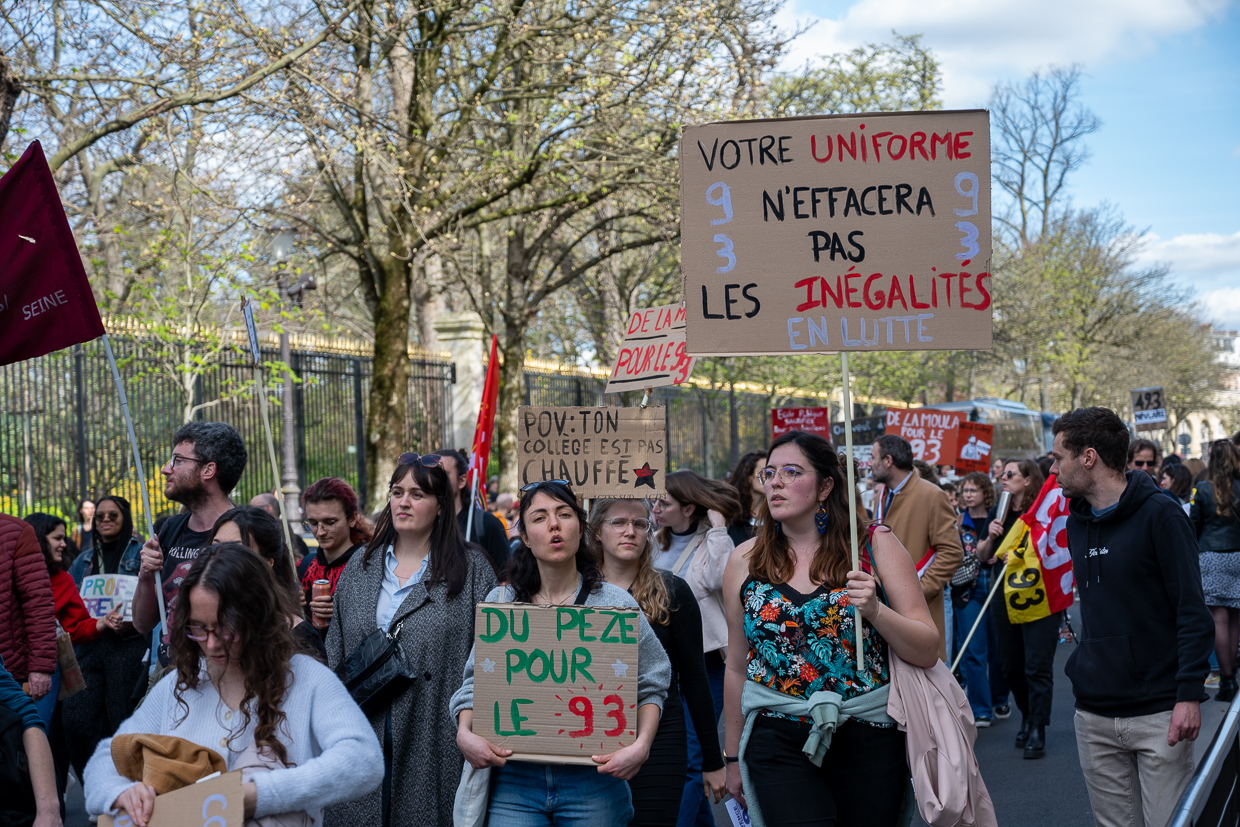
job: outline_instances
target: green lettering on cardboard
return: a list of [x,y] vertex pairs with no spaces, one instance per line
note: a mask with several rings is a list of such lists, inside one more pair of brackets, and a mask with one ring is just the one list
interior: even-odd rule
[[512,734],[520,736],[528,736],[537,734],[536,730],[522,728],[521,724],[528,719],[520,713],[518,704],[532,704],[532,700],[515,698],[511,700],[511,714],[513,725],[515,729]]
[[[591,652],[585,647],[576,647],[573,651],[571,672],[572,678],[572,682],[576,683],[578,670],[585,676],[590,683],[594,683],[595,680],[587,669],[591,665],[592,659]],[[579,656],[582,658],[579,662]]]
[[[528,658],[524,651],[520,649],[509,649],[506,653],[507,683],[511,685],[513,672],[519,672],[527,668],[528,663]],[[517,659],[515,664],[513,658],[514,654]]]
[[588,614],[595,613],[594,609],[584,608],[579,611],[579,637],[582,642],[592,642],[598,639],[594,637],[585,635],[587,630],[593,627],[587,620],[586,617]]
[[[562,632],[574,628],[579,625],[581,619],[577,610],[572,607],[561,607],[557,609],[557,640],[562,640]],[[564,623],[564,618],[567,613],[568,623]]]
[[529,635],[528,612],[523,609],[523,631],[519,635],[516,630],[517,628],[515,622],[514,610],[509,609],[511,637],[516,641],[523,642],[527,640]]
[[[486,633],[479,634],[479,639],[486,644],[494,643],[500,640],[507,634],[508,626],[508,622],[502,610],[485,607],[482,610],[486,619]],[[498,622],[499,630],[492,632],[492,622],[493,616]]]

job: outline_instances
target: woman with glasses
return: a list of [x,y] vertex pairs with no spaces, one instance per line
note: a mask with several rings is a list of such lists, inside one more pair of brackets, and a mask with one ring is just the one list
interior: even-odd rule
[[1199,482],[1193,492],[1189,515],[1197,534],[1201,574],[1206,603],[1214,617],[1216,638],[1215,651],[1218,660],[1220,677],[1216,700],[1230,702],[1237,695],[1236,654],[1240,641],[1240,449],[1227,440],[1216,440],[1210,446],[1206,480]]
[[[951,597],[955,614],[953,630],[955,648],[959,652],[979,616],[990,589],[991,579],[991,566],[982,566],[977,544],[988,532],[995,499],[994,488],[988,475],[982,472],[971,472],[959,482],[960,515],[959,528],[964,555],[973,555],[979,559],[978,577],[972,586],[952,587]],[[983,728],[991,726],[994,715],[991,682],[987,675],[989,624],[988,618],[978,626],[960,660],[960,669],[965,681],[966,693],[974,715],[976,727]]]
[[[318,542],[318,549],[301,560],[297,572],[308,616],[322,624],[318,631],[325,639],[333,612],[332,595],[347,562],[373,538],[373,527],[360,510],[357,494],[351,486],[342,479],[329,477],[320,479],[307,488],[302,496],[306,528]],[[319,580],[328,580],[329,592],[316,598],[312,594],[313,583]]]
[[[267,563],[242,544],[224,543],[205,548],[189,569],[170,619],[172,637],[181,642],[173,648],[173,669],[154,686],[134,715],[123,723],[117,733],[176,736],[217,752],[230,770],[262,764],[271,771],[243,774],[244,818],[303,813],[318,822],[323,807],[373,790],[381,778],[382,755],[370,726],[337,677],[313,658],[300,654],[281,609],[285,601]],[[95,816],[124,809],[138,827],[145,827],[153,811],[155,789],[119,775],[113,762],[110,738],[99,743],[85,773],[86,809]]]
[[726,792],[724,762],[719,746],[716,721],[702,650],[702,626],[697,601],[685,580],[653,566],[652,522],[645,500],[602,499],[594,501],[590,517],[590,535],[601,559],[603,579],[633,595],[671,661],[671,678],[663,715],[648,759],[630,783],[635,814],[629,825],[676,825],[681,805],[688,762],[687,741],[682,696],[702,742],[705,793],[718,803]]
[[[764,470],[765,500],[762,529],[757,537],[737,548],[728,563],[723,589],[729,627],[725,724],[728,790],[769,825],[896,825],[908,783],[905,736],[886,713],[890,678],[889,650],[915,666],[930,667],[937,661],[939,638],[909,554],[886,526],[873,525],[861,548],[861,570],[852,570],[848,496],[852,496],[835,449],[821,437],[794,430],[775,439]],[[828,744],[811,739],[811,720],[834,710],[842,721]],[[855,649],[857,616],[863,619],[863,666],[859,668]],[[857,533],[866,538],[865,513],[858,508]]]
[[[517,825],[527,827],[625,827],[634,814],[628,783],[645,763],[655,737],[670,680],[669,660],[645,616],[639,614],[636,742],[609,754],[590,756],[595,766],[542,764],[513,759],[512,750],[500,748],[474,732],[474,659],[472,651],[465,663],[463,684],[451,699],[450,714],[458,721],[457,744],[473,769],[491,768],[490,784],[482,786],[478,794],[489,796],[485,808],[489,825]],[[603,581],[587,528],[586,515],[565,481],[548,481],[525,486],[519,506],[520,542],[509,563],[509,584],[495,589],[486,597],[487,602],[505,602],[638,608],[636,599],[621,588]],[[468,809],[482,809],[481,802],[470,802]]]
[[382,788],[347,803],[327,808],[324,821],[327,826],[450,824],[462,759],[456,744],[456,731],[446,712],[473,646],[475,607],[496,586],[495,572],[483,551],[466,543],[455,519],[455,495],[439,455],[401,454],[389,482],[388,498],[376,522],[375,534],[363,553],[353,555],[340,578],[333,596],[334,610],[326,642],[330,666],[339,668],[377,628],[398,639],[410,680],[386,701],[367,709],[367,715],[384,748],[385,770]]

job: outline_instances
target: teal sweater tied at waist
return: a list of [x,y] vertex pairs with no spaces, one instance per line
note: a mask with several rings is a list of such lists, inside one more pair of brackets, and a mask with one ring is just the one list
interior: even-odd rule
[[745,680],[740,709],[745,719],[739,749],[740,769],[750,821],[753,827],[766,827],[751,783],[745,757],[748,742],[756,719],[761,712],[766,711],[797,717],[809,717],[812,729],[802,751],[815,766],[820,766],[837,728],[853,718],[873,724],[896,724],[887,713],[889,694],[889,684],[847,700],[834,692],[826,690],[819,691],[806,698],[792,696],[751,680]]

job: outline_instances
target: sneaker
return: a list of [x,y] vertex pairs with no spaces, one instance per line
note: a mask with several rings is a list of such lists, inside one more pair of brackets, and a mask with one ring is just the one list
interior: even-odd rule
[[975,718],[975,727],[979,729],[984,728],[988,728],[992,726],[992,718],[986,717]]
[[994,708],[994,719],[1004,720],[1010,717],[1011,713],[1010,705],[1007,702]]

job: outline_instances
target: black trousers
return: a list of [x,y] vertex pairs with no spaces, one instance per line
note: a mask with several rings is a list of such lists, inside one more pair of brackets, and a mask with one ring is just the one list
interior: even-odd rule
[[999,661],[1020,712],[1034,724],[1049,724],[1052,704],[1054,659],[1062,615],[1058,612],[1038,620],[1021,624],[1011,624],[1003,604],[996,604],[991,607],[999,649]]
[[754,723],[745,757],[752,785],[766,824],[779,826],[806,825],[818,827],[893,827],[901,812],[909,777],[905,748],[905,734],[894,728],[880,728],[853,720],[838,728],[820,767],[815,767],[801,751],[810,729],[808,724],[761,715]]
[[135,705],[131,700],[134,686],[145,677],[147,666],[142,660],[147,647],[147,636],[135,635],[125,638],[106,630],[98,640],[82,647],[79,662],[87,688],[62,701],[62,715],[69,762],[80,779],[85,767],[100,740],[112,736],[120,725],[132,712]]
[[671,692],[665,701],[663,714],[648,758],[636,776],[629,781],[634,812],[629,827],[676,827],[684,790],[688,760],[687,733],[683,704],[679,692]]

